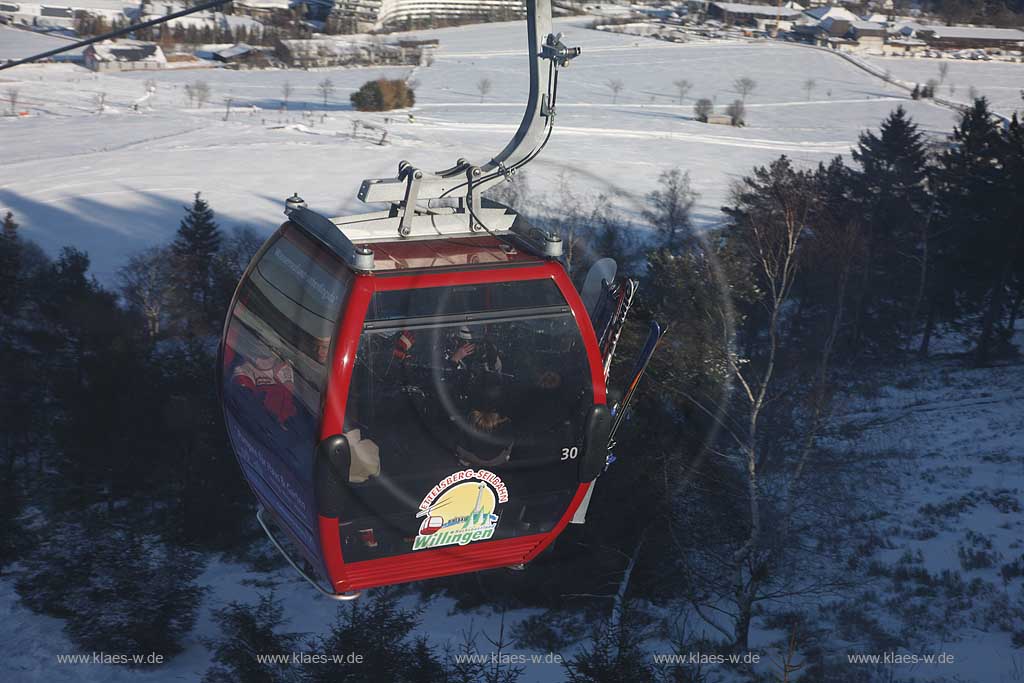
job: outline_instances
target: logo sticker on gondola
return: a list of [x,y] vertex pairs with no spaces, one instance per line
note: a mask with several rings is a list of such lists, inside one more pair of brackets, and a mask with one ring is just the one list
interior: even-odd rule
[[494,534],[498,521],[497,506],[508,501],[508,490],[499,476],[487,470],[466,469],[455,473],[440,481],[425,497],[419,506],[417,517],[422,519],[419,531],[413,542],[413,550],[425,549],[458,544],[463,545],[477,541],[490,539]]

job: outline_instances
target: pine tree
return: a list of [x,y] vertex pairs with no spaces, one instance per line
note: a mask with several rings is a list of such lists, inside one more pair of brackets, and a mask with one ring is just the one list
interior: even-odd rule
[[900,333],[910,332],[902,323],[920,311],[921,284],[928,279],[926,252],[932,204],[928,191],[928,157],[921,132],[902,107],[898,107],[881,125],[878,135],[868,130],[861,134],[852,158],[860,165],[860,171],[850,177],[857,206],[855,212],[862,222],[864,242],[864,264],[854,284],[854,346],[869,338],[884,351],[890,350],[900,342]]
[[[415,655],[417,648],[422,654],[426,645],[412,643],[411,634],[419,623],[420,615],[418,611],[399,608],[394,590],[377,590],[372,598],[360,600],[339,608],[337,619],[326,636],[321,636],[309,646],[311,650],[338,655],[341,661],[320,665],[308,672],[308,682],[313,683],[340,683],[349,681],[363,683],[404,683],[423,680],[425,675],[439,670],[440,664],[435,657],[420,661]],[[346,657],[351,653],[362,654],[361,662],[349,662]]]
[[286,655],[296,650],[301,634],[279,632],[286,621],[281,601],[271,593],[261,595],[256,606],[251,606],[233,602],[213,613],[213,618],[220,628],[221,635],[204,643],[212,650],[214,663],[203,678],[204,683],[287,683],[300,680],[301,671],[289,664],[259,662],[255,654]]
[[23,548],[25,536],[18,518],[21,511],[21,502],[15,479],[10,476],[6,476],[0,482],[0,575],[2,575],[4,566],[16,559]]
[[88,513],[77,513],[72,521],[53,525],[34,552],[26,559],[16,587],[24,602],[34,610],[66,619],[66,632],[82,650],[121,653],[159,653],[169,657],[182,650],[182,639],[191,631],[198,611],[202,590],[194,582],[202,567],[200,559],[194,552],[170,546],[153,535],[139,533],[134,527],[134,520],[113,520]]
[[21,254],[22,246],[18,230],[19,226],[15,221],[12,213],[8,211],[4,218],[0,235],[0,313],[11,315],[16,307],[19,294],[18,289],[21,267]]
[[216,329],[214,317],[214,271],[215,259],[222,241],[221,232],[214,218],[214,212],[197,191],[192,207],[187,207],[186,216],[181,222],[175,239],[171,246],[174,262],[174,281],[176,292],[175,296],[178,313],[183,321],[186,334],[201,335]]
[[647,683],[655,681],[655,672],[650,663],[650,658],[643,648],[643,643],[651,634],[640,613],[627,602],[623,607],[621,618],[612,625],[606,623],[596,627],[591,646],[582,648],[575,656],[564,663],[569,683],[618,683],[625,681]]
[[1017,229],[1013,238],[1016,242],[1015,255],[1011,264],[1011,279],[1012,297],[1008,320],[1004,328],[1004,336],[1008,337],[1012,336],[1017,321],[1024,312],[1024,237],[1021,233],[1024,228],[1024,221],[1020,221],[1019,217],[1024,215],[1024,122],[1015,114],[1012,118],[1005,132],[1005,156],[1006,178],[1010,191],[1005,194],[1006,204],[1005,209],[1011,221],[1016,220]]
[[947,259],[947,279],[943,284],[947,289],[936,294],[945,302],[955,302],[959,310],[946,309],[945,314],[976,334],[975,363],[981,365],[989,362],[996,328],[1006,304],[1006,287],[1014,254],[1014,229],[1020,225],[1019,216],[1007,215],[1009,181],[1006,171],[1006,144],[984,98],[979,98],[963,115],[959,126],[955,127],[949,148],[940,158],[939,176],[941,184],[939,200],[944,230],[948,236],[943,246]]

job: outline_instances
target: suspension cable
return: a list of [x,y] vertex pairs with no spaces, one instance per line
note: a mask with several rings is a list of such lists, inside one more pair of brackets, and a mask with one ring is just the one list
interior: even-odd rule
[[150,20],[111,31],[95,37],[79,41],[66,46],[54,49],[21,59],[11,60],[4,64],[0,64],[0,70],[32,62],[127,34],[142,29],[158,25],[171,20],[226,4],[233,0],[211,0],[202,4]]

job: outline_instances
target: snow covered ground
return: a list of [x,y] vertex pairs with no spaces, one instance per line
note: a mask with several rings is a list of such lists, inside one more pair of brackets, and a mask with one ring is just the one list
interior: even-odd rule
[[[1024,64],[1014,63],[943,59],[880,57],[871,57],[866,60],[891,72],[893,77],[906,81],[924,84],[931,79],[942,82],[936,94],[966,103],[969,99],[969,90],[973,86],[981,96],[988,98],[994,109],[1007,115],[1024,108],[1021,92],[1024,88]],[[941,64],[948,65],[948,73],[943,81],[940,76],[939,69]]]
[[[201,640],[220,635],[211,613],[233,601],[255,604],[260,593],[266,593],[272,586],[276,597],[284,603],[288,622],[281,630],[312,635],[326,634],[337,615],[338,604],[320,596],[289,570],[272,573],[252,572],[237,564],[213,560],[197,582],[210,590],[203,602],[194,630],[184,643],[186,650],[163,665],[140,669],[110,664],[59,663],[57,655],[82,654],[62,631],[62,620],[36,614],[20,604],[11,580],[0,581],[0,679],[12,683],[162,683],[176,681],[199,681],[210,666],[210,654]],[[464,631],[484,632],[492,637],[497,637],[497,621],[489,611],[454,612],[452,600],[438,599],[423,604],[410,595],[402,607],[423,607],[421,626],[417,634],[426,636],[438,650],[448,641],[456,649],[462,641]],[[525,680],[558,682],[564,679],[564,669],[556,664],[538,664]],[[506,628],[538,610],[519,610],[506,615]],[[481,636],[477,644],[487,652],[489,644]],[[527,655],[534,653],[512,650]]]
[[[404,114],[368,115],[351,111],[347,96],[369,78],[406,76],[411,68],[374,68],[291,71],[184,70],[98,75],[71,65],[25,66],[0,73],[0,91],[17,87],[27,117],[0,117],[4,162],[0,175],[0,210],[12,210],[28,234],[52,251],[69,242],[90,251],[98,277],[107,281],[130,252],[169,239],[191,194],[202,190],[227,227],[243,224],[268,234],[280,220],[283,198],[297,191],[324,214],[366,210],[354,197],[362,178],[393,176],[402,158],[427,167],[448,167],[457,157],[485,160],[502,148],[521,118],[527,80],[523,25],[507,23],[418,32],[442,41],[436,62],[411,74],[418,83],[414,123]],[[770,43],[675,44],[589,30],[576,20],[560,23],[569,43],[582,45],[584,53],[561,77],[557,129],[544,153],[527,169],[532,192],[554,192],[557,176],[567,170],[582,191],[615,193],[621,209],[638,214],[660,171],[677,165],[689,172],[700,195],[696,218],[706,224],[717,222],[731,182],[782,153],[812,165],[848,151],[860,131],[876,125],[899,103],[926,129],[939,135],[952,129],[954,114],[931,103],[910,101],[906,95],[829,53]],[[738,97],[731,83],[747,75],[759,84],[748,100],[747,128],[705,125],[693,120],[692,101],[706,96],[721,108]],[[388,146],[349,138],[354,118],[371,121],[389,128]],[[188,108],[183,86],[201,80],[208,82],[212,95],[204,109]],[[315,84],[330,77],[336,89],[325,108]],[[684,78],[695,84],[680,106],[673,81]],[[150,78],[158,83],[157,95],[133,110]],[[284,82],[294,86],[288,112],[279,112]],[[476,84],[488,77],[494,86],[482,103]],[[608,81],[621,80],[626,85],[614,103]],[[0,35],[0,50],[22,54],[32,51],[6,48],[10,28]],[[236,109],[224,122],[224,97],[232,97]],[[106,110],[97,114],[96,95],[106,93]],[[808,97],[801,84],[810,77],[818,84]]]
[[[72,40],[58,35],[36,33],[31,31],[0,25],[0,60],[6,60],[26,57],[36,53],[45,51],[65,45]],[[0,79],[0,85],[13,79],[8,78],[9,74],[4,74]],[[70,55],[81,54],[81,50],[75,50],[68,53]]]
[[834,630],[833,648],[842,653],[844,641],[849,652],[883,652],[888,650],[955,655],[952,664],[889,666],[896,680],[1002,682],[1023,680],[1024,655],[1007,630],[1024,631],[1021,572],[1024,568],[1024,410],[1024,365],[968,370],[959,359],[914,363],[900,370],[869,374],[845,398],[837,416],[832,447],[861,462],[865,469],[864,487],[880,502],[874,535],[864,539],[857,573],[863,583],[855,600],[820,607],[821,620]]
[[[884,665],[849,664],[851,681],[859,668],[890,672],[894,680],[934,683],[1007,683],[1019,680],[1024,658],[1006,628],[1024,629],[1024,605],[1021,601],[1024,565],[1024,410],[1024,363],[982,370],[965,368],[959,359],[940,358],[894,370],[863,373],[855,386],[837,401],[837,413],[827,445],[845,461],[844,472],[859,471],[877,509],[868,535],[848,542],[858,544],[859,564],[849,568],[849,578],[860,586],[844,601],[816,600],[802,607],[810,613],[812,626],[826,634],[825,651],[843,661],[848,653],[953,654],[952,664]],[[236,563],[212,560],[198,582],[208,588],[195,629],[186,640],[185,651],[162,666],[138,671],[115,665],[73,665],[57,663],[57,655],[79,652],[61,631],[62,621],[36,614],[19,604],[10,578],[0,579],[0,672],[4,680],[60,682],[197,681],[209,666],[211,656],[201,640],[218,634],[210,613],[232,601],[252,603],[271,586],[286,606],[288,632],[324,633],[335,616],[335,607],[288,571],[257,574]],[[472,628],[496,638],[499,618],[489,611],[455,611],[449,599],[436,599],[425,605],[420,632],[436,646],[461,643],[463,631]],[[546,683],[565,680],[565,670],[554,664],[528,665],[523,681]],[[751,647],[764,647],[787,634],[754,625]],[[506,614],[506,628],[537,612],[519,609]],[[667,654],[673,651],[668,642],[647,642],[648,650]],[[724,669],[713,671],[711,680],[741,681]],[[481,652],[489,652],[489,644],[480,637]],[[775,671],[766,660],[758,671]],[[512,653],[531,655],[538,653],[513,649]],[[575,647],[560,656],[571,658]]]

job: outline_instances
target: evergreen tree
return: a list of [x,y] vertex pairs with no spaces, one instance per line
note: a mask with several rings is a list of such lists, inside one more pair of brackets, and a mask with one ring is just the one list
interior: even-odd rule
[[151,379],[154,371],[139,340],[142,324],[118,305],[117,297],[88,276],[89,258],[85,253],[67,247],[44,275],[45,285],[40,287],[40,328],[32,337],[36,349],[45,359],[52,404],[60,416],[49,430],[57,445],[51,463],[60,474],[50,487],[60,508],[104,501],[110,509],[121,499],[136,496],[152,480],[157,458],[153,449],[159,412],[153,410],[157,399]]
[[[399,608],[395,591],[381,588],[369,599],[363,599],[339,608],[337,618],[329,633],[310,643],[311,650],[337,656],[341,660],[318,666],[307,672],[310,683],[339,683],[350,681],[362,683],[404,683],[423,680],[424,676],[439,669],[439,661],[432,657],[421,661],[415,655],[417,649],[422,653],[426,646],[412,643],[411,634],[419,623],[420,612]],[[363,655],[360,662],[349,662],[347,656],[351,653]]]
[[251,606],[233,602],[213,613],[213,618],[220,628],[221,636],[205,643],[213,652],[214,663],[203,678],[204,683],[288,683],[301,680],[301,670],[289,664],[258,662],[258,654],[287,655],[295,651],[301,635],[294,633],[281,633],[280,629],[286,623],[281,602],[271,593],[261,595],[257,605]]
[[976,334],[975,363],[984,365],[990,358],[997,325],[1002,318],[1007,300],[1006,291],[1014,257],[1015,232],[1020,226],[1020,216],[1009,215],[1008,208],[1012,200],[1006,194],[1012,191],[1006,167],[1006,144],[984,98],[979,98],[963,115],[959,126],[955,127],[949,149],[940,156],[940,203],[944,230],[948,236],[943,248],[948,260],[946,286],[953,291],[937,293],[947,302],[955,301],[959,310],[946,310],[947,316],[956,317]]
[[650,662],[650,657],[643,647],[643,643],[651,634],[640,613],[628,603],[625,603],[620,618],[612,625],[605,623],[595,629],[591,646],[582,648],[578,653],[564,664],[567,674],[567,680],[571,683],[619,683],[626,681],[641,683],[649,683],[655,681],[655,672]]
[[1015,242],[1014,253],[1010,266],[1011,273],[1010,277],[1011,301],[1007,324],[1003,328],[1004,338],[1008,341],[1015,329],[1017,320],[1024,314],[1024,237],[1021,233],[1024,228],[1024,221],[1019,220],[1024,214],[1024,122],[1015,114],[1012,118],[1005,132],[1005,154],[1006,180],[1010,187],[1005,196],[1005,211],[1012,225],[1016,225],[1017,229],[1012,238]]
[[864,263],[854,288],[854,332],[852,342],[857,347],[868,337],[884,351],[892,350],[900,342],[900,332],[910,332],[901,324],[920,311],[921,285],[928,280],[926,251],[932,206],[928,190],[928,157],[921,132],[902,107],[898,107],[881,125],[878,135],[869,130],[861,134],[852,158],[860,165],[860,172],[848,176],[857,205],[854,210],[863,226]]
[[21,495],[17,488],[15,479],[11,476],[5,476],[0,482],[0,575],[2,575],[4,567],[18,557],[24,546],[24,536],[19,519],[21,508]]
[[8,211],[4,218],[0,235],[0,314],[11,315],[17,305],[19,290],[18,284],[21,270],[21,251],[22,247],[18,230],[19,226],[15,221],[12,213]]
[[159,419],[158,433],[161,444],[156,450],[158,462],[150,466],[162,483],[160,495],[172,503],[166,520],[172,540],[211,549],[233,549],[246,544],[254,532],[251,527],[252,503],[249,492],[240,479],[237,462],[232,453],[219,409],[216,384],[212,376],[216,361],[216,350],[203,339],[193,338],[180,345],[163,350],[153,358],[152,365],[160,370],[155,383],[160,389],[161,399],[152,401],[150,409]]
[[186,216],[181,222],[175,239],[171,247],[174,260],[174,278],[176,290],[176,304],[186,333],[196,335],[207,334],[217,328],[213,309],[214,299],[214,269],[215,259],[222,241],[221,232],[214,218],[214,212],[197,191],[192,206],[186,208]]
[[196,553],[168,545],[155,536],[136,532],[133,521],[115,520],[86,513],[75,515],[76,519],[52,526],[39,545],[25,561],[16,586],[24,602],[34,610],[65,619],[67,635],[83,650],[122,653],[158,653],[169,656],[181,651],[183,638],[192,630],[203,590],[193,583],[203,567]]

